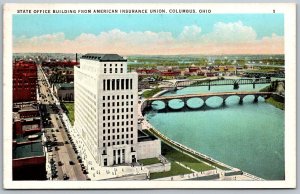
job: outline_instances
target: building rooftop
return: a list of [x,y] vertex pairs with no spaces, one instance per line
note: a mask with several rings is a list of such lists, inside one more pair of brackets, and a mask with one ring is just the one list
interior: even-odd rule
[[30,135],[21,136],[21,135],[14,139],[13,154],[13,159],[17,159],[21,158],[39,156],[43,156],[44,154],[44,152],[42,142],[42,132],[38,132]]
[[58,83],[60,84],[55,84],[56,88],[62,90],[67,90],[74,89],[74,83]]
[[138,142],[151,141],[156,140],[157,138],[151,134],[148,134],[140,130],[138,130]]
[[104,61],[116,61],[121,62],[119,61],[125,62],[128,60],[124,58],[117,54],[98,54],[88,53],[90,54],[86,54],[81,57],[83,59],[87,59],[99,61],[103,62]]
[[29,157],[42,156],[44,155],[43,146],[42,147],[42,142],[33,142],[35,143],[25,144],[19,144],[15,147],[13,149],[13,159],[17,159]]

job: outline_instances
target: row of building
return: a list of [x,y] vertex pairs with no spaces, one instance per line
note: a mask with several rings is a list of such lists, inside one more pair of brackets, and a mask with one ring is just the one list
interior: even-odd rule
[[13,159],[12,163],[13,169],[13,180],[46,180],[46,158],[42,141],[43,138],[41,114],[37,100],[38,85],[37,82],[37,64],[31,60],[20,60],[13,63],[13,108],[12,112],[13,116],[12,135],[13,139],[12,144],[12,151]]
[[170,66],[166,67],[162,66],[159,66],[155,68],[154,67],[150,68],[137,68],[136,71],[140,76],[145,75],[150,76],[148,75],[169,76],[173,77],[182,76],[190,76],[195,75],[211,77],[211,76],[228,75],[236,75],[237,71],[242,69],[242,67],[238,66],[200,66],[192,65],[186,68],[182,69],[181,69],[177,66]]

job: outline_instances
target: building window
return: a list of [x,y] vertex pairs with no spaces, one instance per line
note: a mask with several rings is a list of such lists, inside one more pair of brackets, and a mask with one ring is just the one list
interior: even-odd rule
[[104,73],[108,72],[107,71],[105,67],[104,69]]
[[123,73],[123,68],[121,68],[120,71],[120,73]]
[[103,143],[103,147],[105,147],[105,143]]
[[119,69],[115,68],[115,73],[119,72],[117,70]]
[[105,92],[106,88],[106,80],[104,78],[103,83],[103,89]]
[[132,89],[132,79],[130,79],[130,89]]
[[126,79],[126,90],[129,89],[129,79]]
[[112,79],[112,90],[115,90],[115,79]]
[[110,90],[110,80],[108,78],[107,83],[107,90]]
[[121,90],[124,90],[124,79],[121,79]]
[[112,73],[112,68],[110,68],[110,73]]
[[103,100],[105,100],[105,96],[103,96]]
[[120,80],[118,78],[116,81],[116,89],[119,90]]

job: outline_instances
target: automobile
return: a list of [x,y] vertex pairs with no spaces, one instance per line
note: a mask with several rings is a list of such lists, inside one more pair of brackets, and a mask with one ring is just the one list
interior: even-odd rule
[[56,146],[55,149],[57,151],[60,149]]
[[69,144],[69,142],[67,141],[65,141],[65,144]]
[[64,164],[60,161],[58,161],[58,165],[61,166]]
[[86,180],[90,181],[92,179],[88,178]]
[[76,164],[72,161],[69,161],[70,166],[71,165],[72,165]]
[[59,126],[60,130],[62,127],[63,126]]
[[65,173],[64,172],[63,179],[65,180],[69,179],[68,175]]
[[56,128],[56,132],[59,132],[58,128],[57,130]]
[[51,132],[54,132],[54,129],[51,129]]

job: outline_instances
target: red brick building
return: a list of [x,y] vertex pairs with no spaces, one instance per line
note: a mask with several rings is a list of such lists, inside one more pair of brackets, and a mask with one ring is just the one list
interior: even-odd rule
[[13,102],[23,102],[36,101],[36,100],[37,92],[36,94],[37,86],[37,66],[35,62],[33,61],[27,61],[22,60],[18,61],[15,61],[13,65]]

